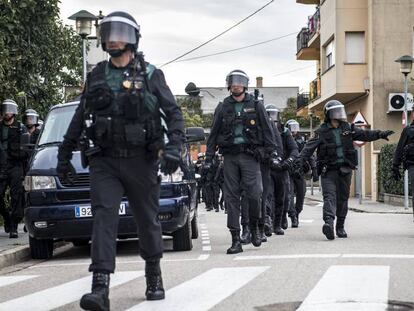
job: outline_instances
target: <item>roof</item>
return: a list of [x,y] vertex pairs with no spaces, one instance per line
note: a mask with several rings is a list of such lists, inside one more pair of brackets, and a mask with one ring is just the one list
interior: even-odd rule
[[[296,98],[299,91],[299,87],[263,87],[259,89],[259,94],[263,94],[265,104],[273,104],[280,109],[286,108],[288,99],[292,97]],[[205,114],[213,113],[219,102],[222,101],[225,97],[229,96],[229,92],[226,87],[200,87],[201,108]],[[255,88],[249,88],[249,92],[253,92]]]

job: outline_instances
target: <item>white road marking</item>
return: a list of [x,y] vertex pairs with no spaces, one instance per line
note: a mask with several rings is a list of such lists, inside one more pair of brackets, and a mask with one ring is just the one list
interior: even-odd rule
[[207,234],[208,236],[208,233],[209,235],[208,230],[201,230],[202,234],[203,236],[203,234]]
[[210,240],[203,240],[202,243],[204,245],[209,245],[210,244]]
[[210,255],[208,254],[203,254],[199,256],[198,259],[199,260],[201,261],[206,260],[208,259]]
[[293,259],[314,258],[337,258],[341,256],[341,254],[293,254],[291,255],[272,255],[252,256],[237,256],[233,259],[236,260],[264,260],[268,259],[272,260],[287,259]]
[[143,302],[127,310],[128,311],[139,311],[143,310],[148,311],[181,311],[185,310],[198,311],[203,311],[211,309],[216,305],[247,284],[270,267],[243,267],[241,268],[218,268],[212,269],[194,278],[171,289],[166,292],[166,299],[159,301]]
[[389,266],[331,266],[306,298],[300,307],[297,311],[343,311],[356,310],[383,311],[387,310],[389,278]]
[[0,279],[0,287],[1,287],[9,285],[23,281],[28,280],[39,276],[37,275],[19,275],[17,276],[1,276]]
[[211,251],[211,246],[209,245],[205,245],[207,246],[203,246],[202,249],[204,251]]
[[[79,279],[54,287],[50,288],[21,297],[1,303],[0,306],[0,310],[19,310],[42,311],[54,309],[75,301],[80,299],[84,293],[90,292],[91,281],[92,275]],[[118,272],[111,276],[110,288],[111,288],[128,282],[139,277],[144,276],[144,271],[129,271],[127,272]]]
[[302,223],[313,223],[314,221],[314,219],[300,219],[299,222]]
[[377,258],[382,259],[380,258],[393,259],[414,259],[414,255],[404,254],[343,254],[342,257],[345,258]]

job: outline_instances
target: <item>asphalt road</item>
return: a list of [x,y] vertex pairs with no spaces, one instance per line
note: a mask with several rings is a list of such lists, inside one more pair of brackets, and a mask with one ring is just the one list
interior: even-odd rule
[[[111,279],[111,310],[161,310],[165,311],[224,310],[332,311],[353,310],[414,310],[414,227],[412,215],[349,213],[346,226],[350,238],[328,241],[322,234],[321,205],[309,200],[301,217],[300,227],[296,229],[289,228],[284,236],[273,236],[259,248],[248,245],[244,247],[244,252],[236,255],[225,255],[226,250],[230,245],[230,235],[226,227],[226,217],[225,213],[205,212],[200,205],[200,238],[194,241],[194,249],[188,252],[172,252],[172,241],[165,239],[166,250],[162,263],[163,278],[166,291],[166,300],[158,302],[145,302],[145,292],[144,263],[137,254],[138,240],[122,241],[118,242],[117,272]],[[79,299],[90,287],[91,275],[87,272],[89,261],[89,247],[79,247],[66,246],[59,249],[52,260],[44,261],[34,260],[0,270],[0,310],[79,310]]]

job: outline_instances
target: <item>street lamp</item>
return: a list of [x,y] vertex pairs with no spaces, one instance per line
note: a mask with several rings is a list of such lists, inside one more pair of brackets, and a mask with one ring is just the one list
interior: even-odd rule
[[[414,58],[408,55],[405,55],[394,61],[400,63],[400,71],[404,76],[404,86],[405,84],[404,93],[404,107],[405,127],[409,126],[408,125],[407,102],[408,84],[408,74],[411,73],[412,69],[412,65],[414,60]],[[405,209],[408,209],[408,172],[409,171],[405,170],[404,175],[404,205]],[[414,210],[414,205],[413,208]]]
[[86,63],[86,39],[91,33],[92,26],[92,22],[97,20],[99,18],[86,10],[82,10],[78,12],[70,16],[68,19],[77,21],[76,22],[76,29],[77,33],[81,36],[82,40],[83,62],[83,80],[85,83],[86,79],[86,74],[87,70]]

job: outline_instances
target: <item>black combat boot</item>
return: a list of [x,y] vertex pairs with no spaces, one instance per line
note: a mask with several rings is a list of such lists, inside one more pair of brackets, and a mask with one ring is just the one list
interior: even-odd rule
[[296,215],[294,215],[290,217],[291,219],[291,227],[294,228],[298,228],[299,224],[298,219]]
[[10,222],[9,229],[9,238],[18,238],[18,231],[17,233],[18,224],[13,222]]
[[87,294],[83,295],[80,302],[80,307],[85,310],[100,311],[110,311],[109,290],[109,282],[110,280],[109,273],[93,272],[92,288],[92,292]]
[[10,224],[11,226],[10,219],[8,217],[4,217],[4,216],[3,214],[4,222],[4,229],[5,233],[10,233]]
[[230,232],[232,236],[232,244],[230,248],[228,249],[227,250],[227,254],[236,254],[242,252],[243,252],[242,246],[240,242],[240,231],[238,230],[230,230]]
[[344,226],[345,218],[341,217],[342,218],[337,218],[336,225],[336,234],[338,238],[348,238],[346,230],[345,232]]
[[286,213],[283,213],[281,221],[281,228],[285,230],[288,228],[288,224],[287,215]]
[[251,242],[251,235],[250,230],[248,225],[242,225],[242,234],[240,240],[241,244],[250,244]]
[[260,234],[261,242],[267,242],[267,238],[264,232],[264,225],[259,225],[259,230]]
[[282,215],[275,215],[273,226],[273,232],[277,235],[284,235],[284,232],[281,226]]
[[251,234],[251,240],[252,244],[256,247],[260,247],[262,242],[261,236],[258,225],[253,223],[254,224],[250,223],[249,225]]
[[264,232],[267,237],[268,237],[272,236],[272,232],[273,230],[271,224],[265,224],[264,227]]
[[323,226],[322,231],[324,235],[325,235],[328,240],[334,240],[335,238],[333,223],[333,220],[331,219],[327,219],[329,220],[325,220],[325,224]]
[[160,300],[165,299],[165,292],[163,286],[162,275],[161,277],[160,261],[159,259],[152,261],[146,261],[145,268],[145,272],[146,282],[147,286],[145,294],[147,300]]

